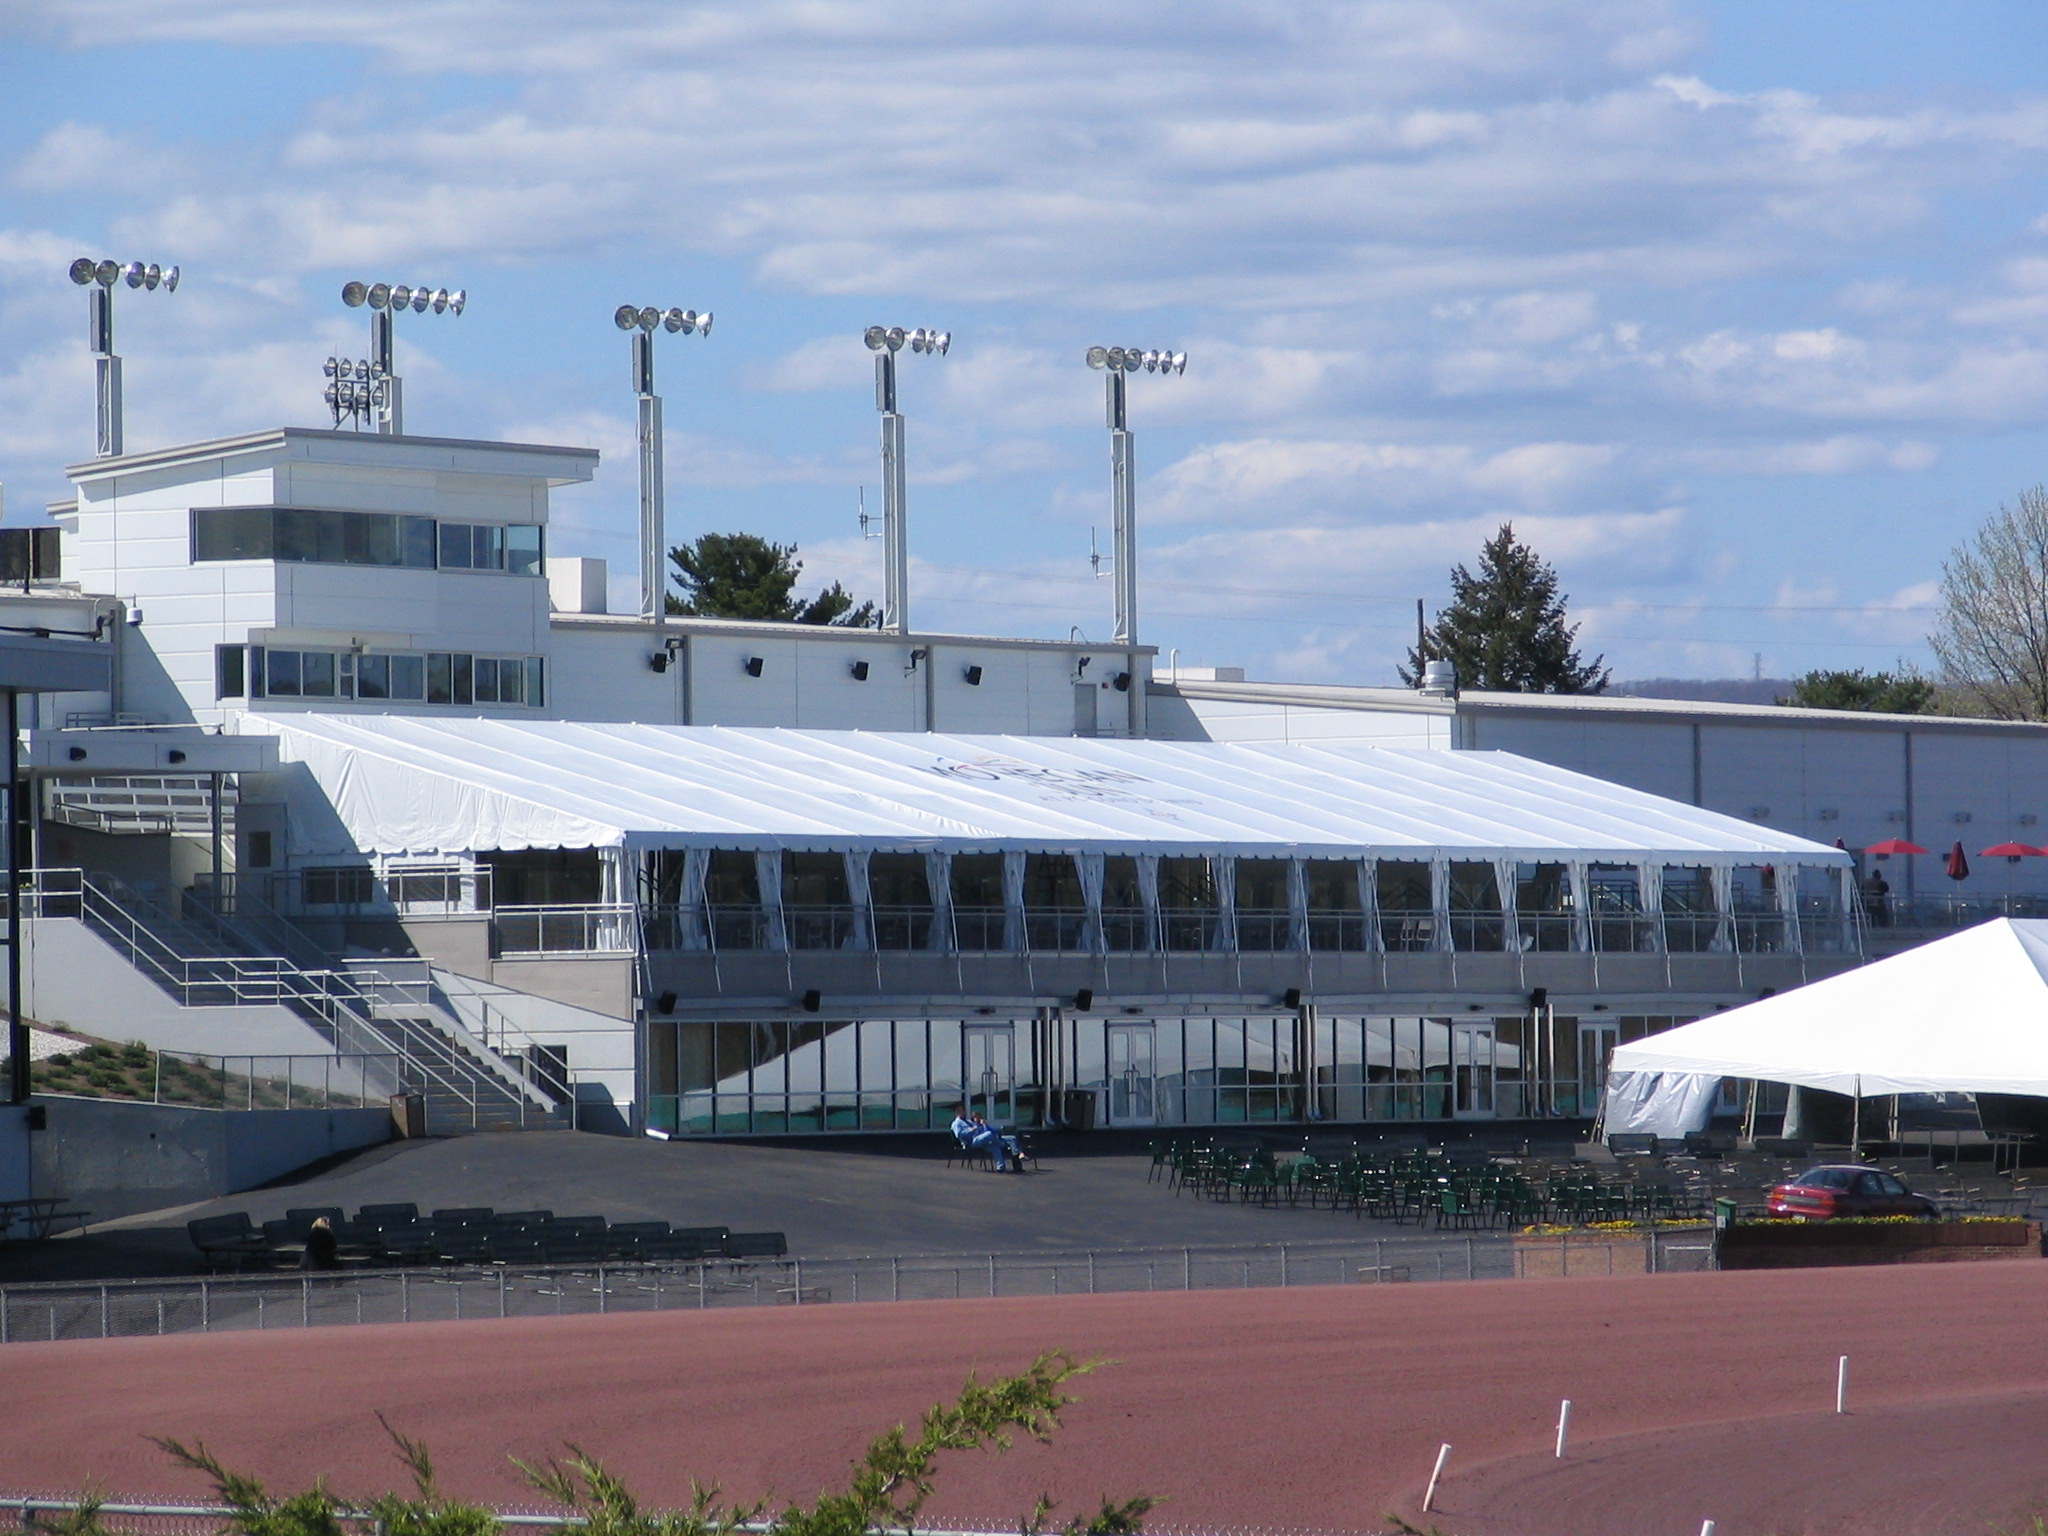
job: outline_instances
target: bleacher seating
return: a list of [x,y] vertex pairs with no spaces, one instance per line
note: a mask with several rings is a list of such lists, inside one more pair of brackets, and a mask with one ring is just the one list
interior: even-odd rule
[[454,1267],[704,1263],[746,1264],[781,1261],[788,1252],[783,1232],[734,1233],[727,1227],[672,1228],[665,1220],[609,1223],[603,1215],[561,1216],[546,1210],[499,1212],[487,1207],[442,1208],[423,1218],[414,1204],[375,1204],[362,1207],[351,1221],[340,1207],[300,1208],[258,1226],[243,1212],[188,1221],[188,1233],[212,1270],[296,1268],[314,1219],[325,1216],[332,1224],[344,1267]]

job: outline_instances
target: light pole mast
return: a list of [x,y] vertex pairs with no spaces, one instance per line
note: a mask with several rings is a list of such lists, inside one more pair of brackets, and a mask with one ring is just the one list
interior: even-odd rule
[[370,348],[367,362],[370,388],[364,392],[378,435],[403,435],[402,381],[395,372],[394,320],[397,313],[405,311],[460,315],[466,305],[466,291],[400,284],[345,282],[340,295],[345,306],[352,308],[367,306],[371,309]]
[[655,391],[653,337],[658,328],[673,333],[708,335],[714,319],[710,312],[624,305],[615,310],[615,326],[631,334],[633,381],[638,403],[639,554],[642,620],[659,623],[665,613],[665,484],[662,401]]
[[896,354],[907,342],[913,352],[944,355],[950,347],[950,333],[921,328],[914,330],[870,326],[864,333],[864,343],[876,353],[876,401],[881,418],[884,565],[884,599],[881,629],[889,633],[909,633],[904,420],[897,403]]
[[96,457],[113,457],[124,453],[122,360],[114,351],[114,285],[125,278],[128,287],[175,292],[179,279],[178,267],[162,268],[156,263],[97,261],[81,256],[68,267],[72,282],[89,289],[89,344],[96,364]]
[[1135,447],[1127,416],[1127,375],[1133,371],[1184,374],[1187,354],[1101,346],[1089,348],[1085,358],[1090,367],[1105,372],[1106,421],[1111,434],[1112,499],[1113,532],[1114,644],[1137,645],[1137,541],[1135,521]]

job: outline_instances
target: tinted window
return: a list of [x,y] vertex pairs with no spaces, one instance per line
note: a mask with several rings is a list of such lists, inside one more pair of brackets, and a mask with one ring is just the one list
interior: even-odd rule
[[1910,1193],[1909,1188],[1900,1180],[1894,1176],[1887,1174],[1879,1174],[1875,1176],[1881,1192],[1892,1195],[1905,1195]]
[[1828,1189],[1847,1190],[1850,1176],[1847,1170],[1836,1168],[1819,1168],[1800,1176],[1792,1182],[1805,1186]]

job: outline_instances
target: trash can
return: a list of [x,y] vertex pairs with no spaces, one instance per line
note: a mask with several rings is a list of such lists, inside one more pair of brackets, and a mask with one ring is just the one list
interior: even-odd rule
[[390,1096],[390,1105],[395,1137],[401,1139],[416,1139],[427,1136],[425,1096],[417,1093],[402,1093]]
[[1084,1090],[1069,1090],[1064,1096],[1062,1117],[1068,1129],[1078,1131],[1092,1131],[1096,1125],[1097,1099],[1095,1092]]
[[1726,1197],[1718,1197],[1714,1200],[1713,1226],[1716,1231],[1732,1226],[1738,1207],[1734,1199]]

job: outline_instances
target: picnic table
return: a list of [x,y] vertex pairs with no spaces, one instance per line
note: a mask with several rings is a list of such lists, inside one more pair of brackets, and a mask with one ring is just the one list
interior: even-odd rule
[[63,1210],[64,1197],[30,1197],[0,1201],[0,1241],[17,1238],[16,1228],[25,1228],[27,1240],[42,1241],[52,1237],[59,1222],[71,1222],[82,1226],[92,1213],[85,1210]]

